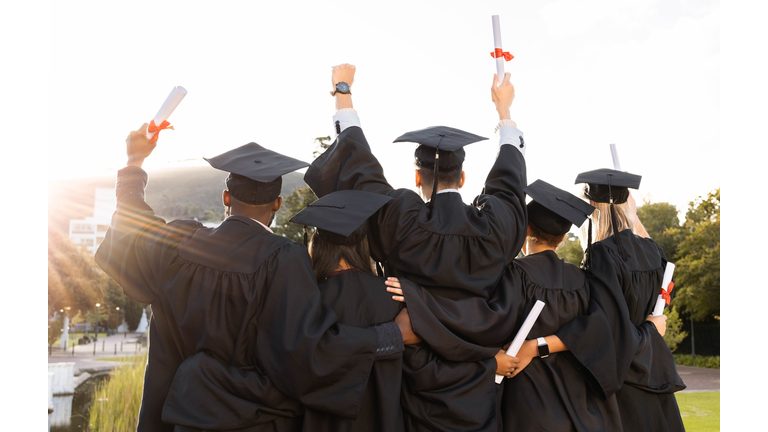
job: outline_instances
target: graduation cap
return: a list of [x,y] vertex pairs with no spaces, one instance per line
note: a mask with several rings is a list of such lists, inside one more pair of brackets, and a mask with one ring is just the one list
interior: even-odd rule
[[527,205],[529,221],[546,233],[553,235],[562,235],[568,232],[572,224],[580,227],[596,208],[577,197],[542,180],[537,180],[525,188],[524,192],[533,199]]
[[388,196],[374,193],[355,190],[344,190],[330,193],[309,205],[290,219],[291,222],[305,225],[305,246],[307,242],[306,235],[306,225],[315,226],[319,235],[333,244],[346,245],[357,243],[365,237],[368,231],[366,221],[383,206],[393,199]]
[[289,157],[265,148],[252,142],[211,158],[204,158],[212,167],[230,173],[226,180],[226,186],[231,195],[241,202],[252,205],[260,205],[272,202],[279,197],[282,184],[282,176],[301,168],[309,166],[308,163]]
[[397,138],[392,142],[412,142],[420,144],[415,153],[416,162],[417,166],[433,167],[434,171],[433,189],[430,202],[431,207],[437,191],[439,169],[450,169],[463,164],[465,153],[463,147],[469,144],[489,139],[454,128],[443,126],[433,126],[424,129],[408,132]]
[[[630,256],[623,247],[617,228],[618,224],[616,216],[614,204],[621,204],[627,202],[629,195],[629,188],[638,189],[641,181],[642,176],[609,169],[600,169],[596,170],[580,173],[575,180],[575,184],[586,183],[584,190],[584,196],[595,202],[606,203],[610,203],[611,221],[616,241],[619,254],[626,261]],[[588,248],[591,243],[591,228],[590,230],[590,238],[588,242]]]

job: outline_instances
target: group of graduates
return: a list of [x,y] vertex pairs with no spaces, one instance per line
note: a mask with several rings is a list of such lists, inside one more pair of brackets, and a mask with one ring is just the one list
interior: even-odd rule
[[[684,431],[674,392],[685,388],[664,340],[665,316],[650,317],[661,287],[666,257],[639,222],[629,188],[639,188],[640,176],[604,168],[579,174],[574,182],[585,185],[581,198],[540,180],[527,184],[524,135],[509,117],[515,91],[507,76],[494,78],[490,94],[499,114],[499,150],[482,192],[467,206],[458,192],[465,180],[463,146],[486,139],[445,125],[405,133],[394,141],[420,144],[415,151],[415,191],[391,187],[369,146],[351,101],[355,67],[346,63],[332,69],[336,141],[310,165],[252,142],[207,160],[213,167],[230,173],[222,197],[227,217],[216,229],[189,220],[163,221],[144,201],[147,174],[140,168],[155,146],[146,136],[146,124],[126,138],[128,165],[117,174],[117,210],[95,260],[134,299],[151,305],[150,342],[138,431],[171,431]],[[273,233],[269,227],[282,204],[282,175],[308,166],[304,179],[319,199],[291,218],[293,222],[317,229],[303,245]],[[562,261],[555,252],[573,225],[581,227],[586,248],[581,268]],[[546,305],[516,356],[504,352],[538,299]]]

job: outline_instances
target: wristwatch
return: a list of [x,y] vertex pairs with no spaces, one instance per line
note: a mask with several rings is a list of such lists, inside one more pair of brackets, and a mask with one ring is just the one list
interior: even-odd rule
[[335,96],[336,93],[345,94],[350,94],[351,96],[350,85],[345,82],[341,81],[341,82],[336,83],[335,90],[330,92],[331,96]]
[[548,357],[550,353],[548,344],[547,343],[543,337],[539,337],[538,339],[537,337],[538,347],[538,354],[540,358],[544,358]]

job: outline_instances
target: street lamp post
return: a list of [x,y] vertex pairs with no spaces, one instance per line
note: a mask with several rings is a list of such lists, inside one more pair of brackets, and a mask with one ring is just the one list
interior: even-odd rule
[[98,338],[98,333],[99,313],[99,309],[101,305],[100,303],[96,303],[96,315],[95,324],[94,329],[95,327],[95,333],[94,340],[95,342]]

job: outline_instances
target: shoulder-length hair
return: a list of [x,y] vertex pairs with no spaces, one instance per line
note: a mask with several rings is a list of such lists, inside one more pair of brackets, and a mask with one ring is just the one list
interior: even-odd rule
[[[603,240],[613,235],[614,231],[611,220],[610,203],[600,203],[592,202],[591,204],[596,208],[592,215],[593,223],[593,234],[593,241],[595,242]],[[635,232],[635,219],[630,212],[628,203],[614,204],[615,208],[618,227],[619,232],[629,229]],[[586,231],[588,224],[586,223],[582,225],[582,237],[586,238]]]
[[[317,282],[320,283],[327,279],[338,267],[342,257],[349,266],[374,275],[376,274],[371,260],[367,235],[363,235],[360,240],[350,244],[340,244],[331,241],[333,236],[323,235],[321,230],[316,230],[312,237],[309,249],[314,272]],[[355,236],[357,231],[349,237]]]

